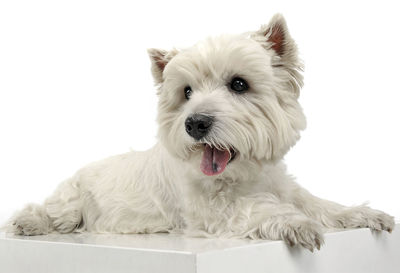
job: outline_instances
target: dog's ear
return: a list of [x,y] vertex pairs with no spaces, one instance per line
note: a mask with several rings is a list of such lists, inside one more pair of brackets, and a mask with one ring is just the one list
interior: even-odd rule
[[156,84],[161,84],[163,81],[163,73],[165,68],[168,63],[178,52],[177,50],[167,51],[164,50],[151,48],[152,49],[148,49],[148,53],[152,63],[151,70]]
[[288,83],[288,87],[294,91],[297,96],[303,84],[303,78],[300,72],[303,70],[303,65],[298,56],[297,46],[289,33],[284,17],[280,14],[275,14],[268,25],[263,25],[259,30],[254,33],[253,38],[254,39],[262,44],[262,46],[268,50],[273,50],[272,66],[277,68],[278,72],[287,72],[285,73],[280,73],[282,78]]
[[269,48],[274,50],[278,56],[282,56],[286,55],[292,51],[294,42],[290,36],[285,19],[281,14],[277,14],[273,16],[268,25],[263,25],[257,33],[259,35],[265,37],[265,39],[269,44]]

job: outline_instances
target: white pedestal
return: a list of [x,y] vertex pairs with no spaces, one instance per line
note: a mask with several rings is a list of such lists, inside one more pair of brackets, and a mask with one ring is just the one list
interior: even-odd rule
[[329,233],[325,237],[325,244],[320,251],[312,253],[305,249],[288,247],[281,241],[221,240],[217,239],[188,238],[178,235],[159,234],[149,235],[109,235],[75,234],[23,237],[0,233],[0,273],[27,273],[31,272],[50,273],[73,273],[77,272],[114,273],[122,272],[141,273],[240,273],[292,272],[317,273],[332,272],[337,273],[400,272],[400,223],[391,234],[384,232],[372,232],[368,229],[361,229]]

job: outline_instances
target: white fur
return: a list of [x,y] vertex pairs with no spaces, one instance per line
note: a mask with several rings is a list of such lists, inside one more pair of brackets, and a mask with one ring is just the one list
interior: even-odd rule
[[[159,141],[152,149],[144,152],[132,152],[108,158],[88,165],[60,185],[54,194],[42,205],[29,205],[12,218],[7,228],[16,234],[33,235],[55,232],[145,233],[182,231],[191,235],[285,240],[291,245],[299,244],[311,250],[319,248],[323,241],[323,228],[342,228],[369,227],[374,229],[391,231],[394,226],[393,217],[365,206],[347,207],[317,198],[298,185],[287,173],[281,159],[299,138],[299,132],[306,127],[305,117],[297,100],[302,82],[302,65],[298,58],[296,45],[288,33],[284,19],[278,15],[258,31],[237,35],[226,35],[208,39],[184,50],[165,51],[153,49],[148,50],[153,64],[152,71],[158,87],[159,103],[158,107]],[[220,175],[208,177],[199,170],[204,143],[223,149],[233,148],[237,153],[235,158]],[[196,141],[187,134],[184,127],[185,119],[195,112],[215,117],[211,132],[200,142]],[[229,90],[229,83],[233,76],[240,76],[248,81],[250,89],[242,95]],[[192,87],[193,93],[189,100],[185,99],[183,90],[188,84]]]

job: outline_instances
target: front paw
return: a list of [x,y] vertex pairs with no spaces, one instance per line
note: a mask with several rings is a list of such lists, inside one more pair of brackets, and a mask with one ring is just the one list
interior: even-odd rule
[[315,248],[319,250],[324,243],[322,228],[320,224],[315,221],[304,216],[295,215],[297,216],[290,215],[292,216],[279,217],[275,217],[262,224],[256,235],[253,233],[250,237],[252,238],[259,237],[263,239],[282,240],[292,247],[298,245],[299,245],[313,252]]
[[350,208],[341,213],[340,217],[342,220],[344,227],[355,228],[369,228],[373,230],[392,232],[395,226],[394,217],[391,216],[381,211],[372,209],[366,206],[361,206],[357,207]]
[[285,224],[281,231],[281,237],[285,242],[291,246],[300,245],[305,248],[312,252],[316,249],[320,250],[320,248],[324,243],[322,228],[319,224],[311,220],[307,219],[301,220],[294,220]]

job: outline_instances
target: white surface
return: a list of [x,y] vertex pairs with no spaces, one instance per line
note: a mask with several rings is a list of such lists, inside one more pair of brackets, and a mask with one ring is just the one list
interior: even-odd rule
[[367,229],[361,229],[337,232],[326,234],[326,245],[319,251],[313,253],[301,248],[290,248],[280,241],[262,241],[189,238],[178,235],[157,234],[149,235],[105,235],[79,234],[53,235],[29,237],[12,236],[4,233],[0,234],[0,272],[9,273],[28,273],[32,272],[51,273],[75,273],[86,272],[101,273],[105,272],[122,273],[128,272],[133,273],[263,273],[268,272],[303,273],[324,272],[345,273],[366,273],[373,272],[398,273],[400,266],[400,223],[392,234],[373,232]]
[[369,200],[372,207],[385,211],[400,218],[400,208],[398,200],[400,174],[398,168],[400,149],[400,93],[398,79],[400,59],[400,35],[396,34],[400,25],[399,1],[295,1],[226,0],[180,1],[173,0],[121,1],[72,0],[66,1],[41,0],[0,1],[0,186],[0,212],[9,215],[29,202],[43,202],[61,181],[69,177],[84,164],[133,149],[142,150],[149,148],[155,141],[156,129],[155,122],[157,99],[150,72],[150,64],[146,51],[149,47],[171,48],[189,45],[207,36],[255,30],[268,21],[275,12],[281,12],[286,17],[291,34],[296,40],[305,63],[305,86],[301,94],[301,101],[308,120],[308,126],[300,141],[287,157],[289,169],[303,186],[318,196],[348,205],[359,204]]

